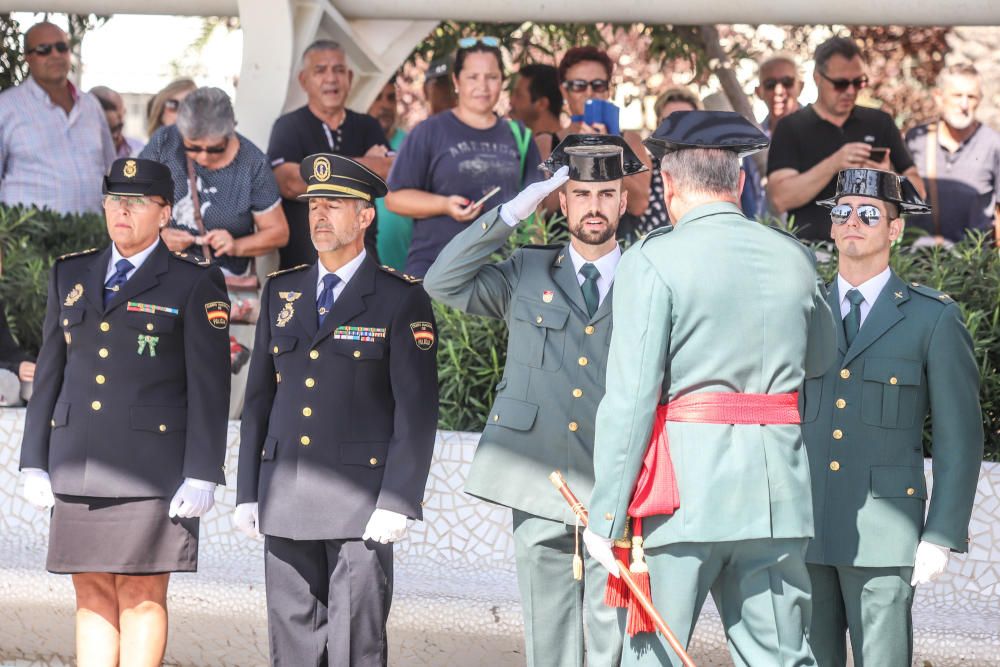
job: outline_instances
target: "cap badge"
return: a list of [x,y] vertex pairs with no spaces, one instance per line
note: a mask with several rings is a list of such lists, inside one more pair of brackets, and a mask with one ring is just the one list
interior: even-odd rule
[[329,180],[331,172],[331,166],[329,160],[325,157],[319,157],[314,160],[313,167],[313,178],[321,182],[325,182]]
[[137,173],[137,163],[133,160],[127,160],[123,167],[123,174],[125,177],[130,179],[135,177]]

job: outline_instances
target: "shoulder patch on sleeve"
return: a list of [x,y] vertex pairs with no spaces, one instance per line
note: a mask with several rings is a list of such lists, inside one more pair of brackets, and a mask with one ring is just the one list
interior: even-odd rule
[[380,265],[380,269],[384,272],[410,284],[418,284],[422,283],[422,279],[405,273],[400,272],[388,265]]
[[171,254],[178,259],[183,260],[200,267],[208,267],[211,263],[209,260],[195,253],[190,253],[182,251],[175,251]]
[[79,256],[83,256],[97,252],[99,248],[92,248],[84,250],[65,254],[57,257],[56,261],[59,261]]
[[917,282],[912,282],[908,284],[912,291],[922,295],[935,301],[944,304],[954,303],[956,301],[947,294]]
[[669,224],[653,230],[646,234],[640,241],[642,245],[655,238],[663,236],[668,233],[670,233],[674,229],[673,225]]
[[301,270],[307,268],[312,265],[306,264],[301,264],[294,267],[289,268],[275,271],[268,274],[267,278],[272,278],[281,275]]

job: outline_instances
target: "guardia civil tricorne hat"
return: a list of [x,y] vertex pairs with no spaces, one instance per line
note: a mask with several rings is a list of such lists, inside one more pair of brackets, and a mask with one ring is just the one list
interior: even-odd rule
[[540,167],[552,173],[564,166],[569,166],[569,180],[585,182],[605,182],[615,180],[648,170],[624,139],[617,135],[573,134],[563,139],[555,148],[547,160]]
[[817,205],[831,208],[837,205],[839,199],[844,196],[864,196],[892,203],[899,207],[901,214],[929,213],[932,209],[920,196],[913,185],[907,178],[888,171],[864,168],[852,168],[839,171],[835,195],[831,198],[817,201]]
[[384,197],[388,191],[386,183],[376,174],[366,167],[349,158],[333,154],[320,153],[307,156],[300,165],[300,175],[306,183],[306,192],[298,196],[299,200],[319,197],[360,199],[372,203],[376,197]]
[[152,160],[137,158],[119,158],[114,161],[103,180],[103,193],[122,196],[161,196],[171,205],[174,200],[174,184],[171,172],[167,166]]
[[669,115],[643,144],[655,158],[661,158],[664,154],[686,149],[718,149],[727,150],[737,153],[741,159],[768,147],[769,139],[758,127],[736,112],[692,110],[693,111],[676,111]]

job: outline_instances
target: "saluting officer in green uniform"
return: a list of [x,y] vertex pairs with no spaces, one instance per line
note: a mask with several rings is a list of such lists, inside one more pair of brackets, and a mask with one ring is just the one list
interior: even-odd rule
[[[532,184],[510,201],[480,217],[448,244],[425,276],[424,287],[432,297],[465,312],[506,320],[509,328],[508,354],[504,373],[465,488],[472,495],[512,508],[518,575],[524,613],[527,665],[541,667],[576,667],[584,664],[584,628],[586,624],[586,663],[602,667],[618,665],[623,645],[614,610],[603,605],[605,571],[588,558],[583,581],[573,580],[580,573],[574,517],[547,478],[553,470],[560,469],[572,487],[588,494],[593,484],[593,442],[596,407],[604,392],[605,367],[612,323],[610,294],[621,252],[614,235],[627,203],[622,177],[647,169],[622,139],[613,136],[571,135],[561,142],[545,165],[554,175],[547,181]],[[530,217],[545,197],[565,184],[558,197],[572,238],[567,245],[521,247],[503,262],[491,263],[490,256],[502,247],[520,222]]]
[[[753,125],[733,112],[690,111],[672,113],[645,144],[661,160],[665,204],[676,226],[653,231],[623,256],[615,287],[614,318],[605,395],[597,415],[594,457],[596,480],[589,504],[590,527],[584,535],[589,551],[612,572],[616,572],[610,542],[625,532],[633,493],[661,405],[666,405],[665,426],[680,500],[671,513],[648,514],[642,524],[653,603],[682,643],[688,643],[706,596],[711,592],[720,611],[735,665],[815,665],[805,637],[810,612],[809,579],[804,560],[807,540],[813,533],[808,467],[794,394],[805,378],[821,376],[832,361],[836,327],[810,252],[790,236],[747,219],[740,210],[741,158],[768,145],[766,137]],[[641,633],[627,640],[622,665],[680,664],[662,637]]]
[[[823,377],[806,381],[802,406],[803,429],[811,469],[816,533],[806,553],[815,604],[810,640],[820,666],[846,665],[846,631],[850,631],[856,667],[903,667],[911,664],[913,585],[929,582],[945,570],[950,551],[966,552],[968,528],[982,456],[984,438],[979,400],[979,375],[970,338],[958,306],[947,295],[917,283],[905,282],[889,268],[890,246],[903,232],[901,214],[929,212],[908,182],[892,173],[867,169],[850,169],[840,172],[835,198],[818,203],[831,207],[831,235],[839,251],[838,276],[829,289],[829,305],[844,321],[838,329],[837,361]],[[928,411],[932,414],[934,487],[927,519],[922,432]]]

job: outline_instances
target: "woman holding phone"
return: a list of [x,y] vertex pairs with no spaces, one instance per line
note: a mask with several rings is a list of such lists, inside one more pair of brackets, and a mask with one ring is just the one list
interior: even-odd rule
[[[537,148],[523,124],[503,121],[494,110],[499,99],[504,76],[499,40],[494,37],[469,37],[460,40],[452,75],[457,94],[458,106],[432,116],[414,127],[401,146],[388,178],[390,191],[385,201],[388,209],[400,215],[414,218],[413,236],[406,264],[406,273],[422,277],[445,245],[484,210],[514,197],[523,186],[541,179],[536,167],[542,161]],[[484,199],[494,189],[496,195]]]

